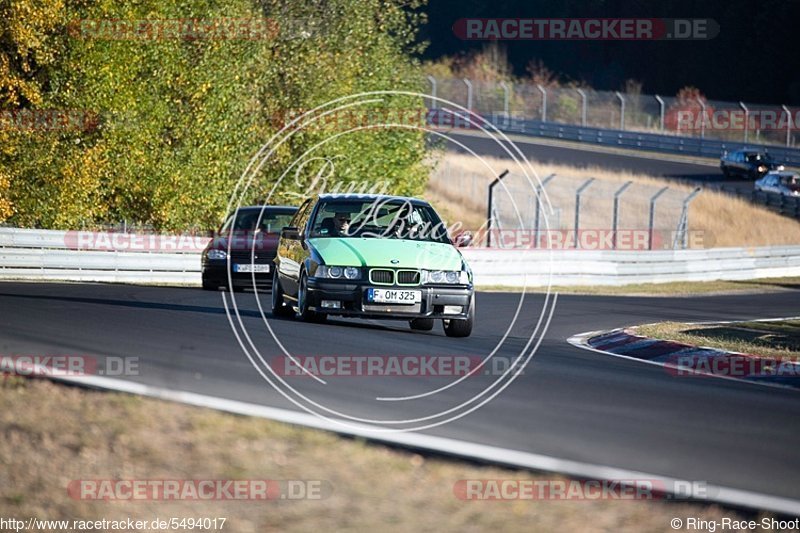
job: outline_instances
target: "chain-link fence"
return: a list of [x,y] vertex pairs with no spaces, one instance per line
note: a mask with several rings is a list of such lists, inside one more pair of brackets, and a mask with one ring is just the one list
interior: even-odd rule
[[[474,241],[476,246],[497,248],[588,249],[635,250],[678,249],[703,246],[703,242],[693,242],[689,224],[689,206],[701,189],[662,185],[654,181],[630,181],[607,178],[578,177],[565,174],[536,175],[524,176],[520,170],[500,172],[501,167],[485,166],[476,161],[467,166],[463,161],[444,158],[430,177],[429,187],[433,200],[444,199],[451,208],[447,214],[451,223],[457,220],[470,231],[478,227]],[[459,211],[453,212],[452,206],[459,206]]]
[[790,147],[798,146],[800,107],[789,107],[781,105],[765,105],[709,100],[696,92],[688,91],[677,97],[632,93],[598,91],[588,88],[564,87],[550,87],[528,83],[494,82],[452,78],[440,79],[428,76],[431,95],[455,102],[479,114],[493,114],[558,123],[630,131],[658,133],[747,143],[780,145]]

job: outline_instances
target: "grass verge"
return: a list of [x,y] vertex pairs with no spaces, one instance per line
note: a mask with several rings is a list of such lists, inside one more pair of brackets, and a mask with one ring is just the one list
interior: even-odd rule
[[[736,512],[713,505],[651,501],[464,501],[454,497],[453,484],[462,479],[561,479],[557,476],[477,465],[443,458],[433,458],[315,430],[130,395],[69,387],[42,380],[6,379],[0,387],[0,401],[4,407],[0,416],[3,437],[0,441],[0,503],[6,516],[75,519],[117,519],[125,517],[146,520],[169,517],[228,517],[225,530],[239,532],[274,530],[301,531],[327,530],[362,531],[367,530],[526,531],[665,531],[671,517],[694,517],[719,521],[724,516],[736,518]],[[81,501],[68,497],[65,489],[72,479],[324,479],[334,487],[331,497],[322,500],[242,502]]]
[[636,328],[637,333],[648,337],[671,340],[692,345],[710,347],[758,356],[800,360],[800,320],[777,320],[767,322],[755,321],[720,324],[692,324],[669,322],[640,326]]
[[[639,296],[650,297],[708,295],[717,294],[758,293],[767,291],[800,290],[800,277],[784,277],[780,278],[765,278],[741,281],[673,282],[657,284],[633,284],[618,286],[552,286],[549,291],[564,294]],[[522,292],[522,287],[487,285],[477,287],[480,292]],[[524,290],[529,293],[546,293],[547,287],[528,287]]]

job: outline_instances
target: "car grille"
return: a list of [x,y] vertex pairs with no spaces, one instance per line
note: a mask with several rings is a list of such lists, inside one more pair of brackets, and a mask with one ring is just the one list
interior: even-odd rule
[[254,260],[252,257],[250,249],[246,251],[232,251],[230,255],[231,263],[248,264],[252,261],[256,264],[269,264],[275,259],[276,253],[272,251],[256,251]]
[[387,269],[371,269],[369,275],[371,283],[378,284],[384,284],[389,285],[393,284],[394,280],[394,271]]
[[397,283],[400,285],[418,285],[420,282],[420,272],[416,270],[399,270],[397,273]]

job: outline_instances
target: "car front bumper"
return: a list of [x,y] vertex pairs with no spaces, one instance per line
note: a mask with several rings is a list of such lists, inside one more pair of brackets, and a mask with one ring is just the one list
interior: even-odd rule
[[[202,264],[202,274],[203,278],[221,286],[227,286],[229,282],[228,271],[229,273],[227,260],[221,260],[219,261],[207,261]],[[244,273],[234,272],[230,271],[230,278],[235,288],[253,288],[253,273],[248,272]],[[255,273],[255,281],[257,288],[267,289],[271,288],[274,265],[269,264],[270,272],[259,272]]]
[[[444,286],[390,286],[374,285],[364,282],[355,282],[324,280],[308,278],[308,302],[311,309],[317,312],[332,315],[369,318],[409,319],[420,318],[455,319],[467,319],[474,289],[472,285]],[[421,290],[421,302],[413,304],[392,304],[367,302],[366,291],[370,288],[396,290]],[[322,300],[336,301],[340,302],[341,308],[322,307]],[[445,306],[461,306],[461,313],[445,313]]]

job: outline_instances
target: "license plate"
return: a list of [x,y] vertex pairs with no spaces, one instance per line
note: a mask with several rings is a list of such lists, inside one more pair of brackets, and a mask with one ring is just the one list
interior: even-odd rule
[[421,291],[415,290],[380,289],[372,288],[367,289],[367,298],[368,302],[383,303],[407,304],[411,305],[421,302]]
[[270,264],[233,264],[233,271],[239,273],[270,273]]

